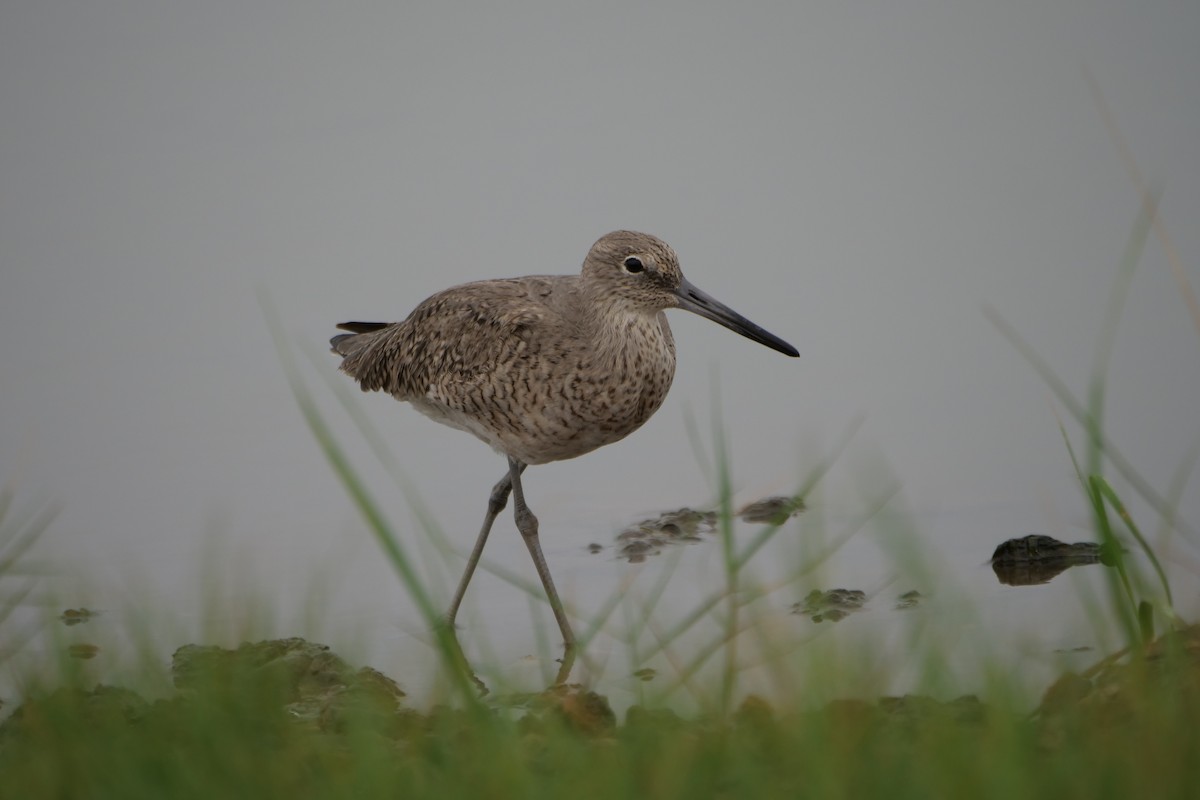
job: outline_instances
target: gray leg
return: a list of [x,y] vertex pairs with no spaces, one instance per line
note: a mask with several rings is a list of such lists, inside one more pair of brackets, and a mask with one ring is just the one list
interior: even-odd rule
[[[512,485],[511,473],[506,473],[493,488],[489,499],[488,508],[483,524],[447,614],[447,623],[453,629],[456,616],[466,590],[475,570],[484,548],[494,521],[500,512],[505,508]],[[520,471],[524,471],[525,465],[521,464]]]
[[509,476],[514,499],[516,524],[529,550],[537,572],[542,582],[558,624],[568,651],[574,650],[575,640],[560,599],[554,586],[550,572],[541,549],[538,534],[538,521],[525,502],[520,477],[526,465],[509,457]]
[[491,692],[477,675],[465,655],[459,643],[455,629],[451,626],[446,629],[447,636],[443,641],[447,650],[446,654],[449,658],[452,667],[459,670],[461,674],[468,678],[477,689],[481,698]]

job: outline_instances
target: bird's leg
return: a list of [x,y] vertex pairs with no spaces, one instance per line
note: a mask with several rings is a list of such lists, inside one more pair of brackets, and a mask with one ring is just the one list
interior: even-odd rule
[[571,644],[566,646],[563,658],[559,660],[560,666],[555,677],[553,686],[561,686],[565,684],[573,668],[576,658],[577,653],[575,645]]
[[526,465],[510,457],[509,461],[511,486],[514,499],[516,524],[531,555],[537,572],[542,582],[560,629],[568,652],[574,651],[575,639],[540,546],[538,535],[538,520],[525,503],[520,477]]
[[[495,519],[506,506],[512,486],[511,473],[507,472],[493,488],[489,498],[488,509],[476,542],[447,613],[447,622],[452,630],[458,610],[482,553]],[[520,464],[520,471],[524,471],[525,465]]]
[[466,677],[477,689],[481,698],[491,692],[476,673],[467,659],[458,640],[456,630],[451,626],[446,629],[447,636],[442,640],[446,651],[445,655],[449,660],[449,667],[458,670],[461,675]]

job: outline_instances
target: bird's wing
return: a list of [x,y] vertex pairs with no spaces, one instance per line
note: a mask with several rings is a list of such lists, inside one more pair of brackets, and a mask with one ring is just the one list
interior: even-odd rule
[[426,299],[401,323],[344,323],[338,327],[353,332],[336,336],[331,342],[335,352],[344,356],[341,369],[358,380],[364,391],[383,390],[401,399],[426,395],[432,386],[447,387],[473,383],[520,355],[535,338],[531,333],[558,312],[544,301],[553,289],[556,278],[525,278],[477,282],[447,289]]

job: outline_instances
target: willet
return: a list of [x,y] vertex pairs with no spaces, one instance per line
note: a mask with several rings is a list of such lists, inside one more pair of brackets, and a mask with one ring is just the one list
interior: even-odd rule
[[471,433],[508,458],[508,471],[492,489],[484,522],[446,616],[451,627],[495,520],[513,494],[516,524],[533,560],[568,650],[576,642],[539,544],[537,519],[526,504],[520,479],[526,466],[573,458],[622,439],[645,423],[662,403],[673,380],[676,360],[674,341],[663,311],[672,308],[688,310],[791,357],[798,356],[796,349],[690,284],[683,276],[675,252],[658,237],[619,230],[604,236],[591,247],[578,276],[535,276],[468,283],[439,292],[418,305],[404,321],[393,323],[346,322],[336,327],[350,332],[331,339],[332,351],[344,357],[340,369],[358,381],[364,391],[385,391],[439,422]]

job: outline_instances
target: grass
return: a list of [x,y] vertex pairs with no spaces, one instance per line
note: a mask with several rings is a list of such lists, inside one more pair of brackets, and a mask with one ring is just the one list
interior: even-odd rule
[[1134,662],[1118,691],[1093,704],[1051,706],[1036,718],[999,704],[908,697],[879,702],[844,700],[807,713],[779,708],[751,696],[729,715],[683,719],[666,710],[635,706],[621,725],[587,706],[604,704],[581,693],[546,696],[523,717],[464,707],[441,706],[424,713],[398,711],[369,701],[311,719],[291,711],[295,688],[285,671],[215,672],[180,696],[150,705],[127,690],[64,688],[30,698],[0,736],[0,771],[6,796],[51,797],[545,797],[711,797],[715,796],[862,797],[1187,797],[1200,777],[1196,756],[1198,698],[1194,654],[1173,653],[1166,646],[1157,661]]

